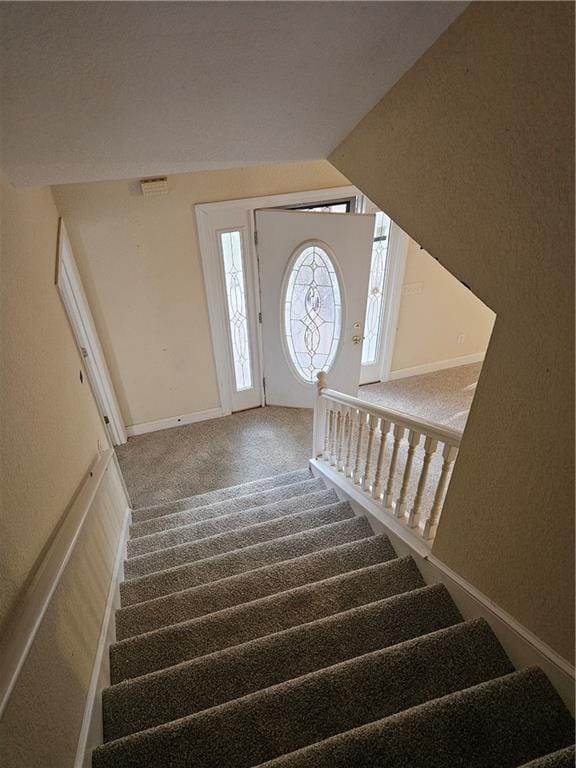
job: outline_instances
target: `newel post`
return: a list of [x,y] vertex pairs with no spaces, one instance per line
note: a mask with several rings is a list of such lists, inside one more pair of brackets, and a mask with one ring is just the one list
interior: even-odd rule
[[331,437],[327,434],[326,413],[326,402],[322,397],[322,390],[327,388],[327,377],[325,372],[321,371],[317,375],[317,393],[314,406],[313,429],[313,458],[321,458],[327,449],[327,440]]

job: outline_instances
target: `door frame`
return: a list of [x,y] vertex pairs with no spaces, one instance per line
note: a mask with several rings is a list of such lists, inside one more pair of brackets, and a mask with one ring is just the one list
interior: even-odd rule
[[[245,230],[247,235],[245,258],[246,276],[256,317],[256,354],[254,358],[254,379],[258,384],[260,405],[264,405],[263,364],[260,293],[258,272],[257,237],[255,222],[255,210],[262,208],[279,208],[356,198],[355,213],[363,213],[366,204],[364,195],[353,185],[198,204],[194,207],[208,312],[214,361],[222,411],[222,415],[229,415],[232,411],[233,382],[232,377],[232,364],[228,337],[226,301],[219,258],[216,236],[219,231],[236,228]],[[386,301],[390,300],[390,306],[386,303],[383,319],[382,376],[389,376],[404,274],[406,249],[408,238],[398,226],[397,231],[404,237],[395,238],[396,246],[391,239],[389,251],[390,267],[386,292]],[[392,250],[395,258],[390,258]]]
[[68,318],[97,406],[113,445],[119,445],[127,442],[127,434],[111,379],[87,299],[85,294],[64,221],[60,217],[58,229],[58,239],[56,284]]
[[379,382],[386,382],[390,380],[392,362],[402,296],[402,291],[406,267],[407,255],[410,237],[391,219],[389,233],[389,241],[387,253],[383,290],[383,309],[380,332],[381,336],[379,358],[376,363]]

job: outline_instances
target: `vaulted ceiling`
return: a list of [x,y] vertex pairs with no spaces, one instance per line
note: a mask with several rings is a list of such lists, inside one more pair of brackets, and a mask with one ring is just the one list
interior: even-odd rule
[[465,8],[464,2],[0,2],[2,90],[1,94],[2,166],[16,184],[48,184],[123,178],[263,163],[286,162],[325,158],[372,106],[385,94]]

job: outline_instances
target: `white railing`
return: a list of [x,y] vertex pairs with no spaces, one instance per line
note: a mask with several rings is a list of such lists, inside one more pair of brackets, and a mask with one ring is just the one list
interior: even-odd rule
[[318,395],[314,412],[314,438],[313,455],[316,460],[325,462],[357,488],[419,536],[428,541],[434,538],[461,438],[461,432],[328,389],[326,375],[321,372],[318,376]]

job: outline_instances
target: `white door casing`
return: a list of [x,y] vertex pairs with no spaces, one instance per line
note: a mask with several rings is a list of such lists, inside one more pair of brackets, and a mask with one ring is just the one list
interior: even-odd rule
[[[399,315],[409,239],[408,235],[394,222],[390,221],[388,232],[388,238],[385,269],[382,291],[382,309],[379,320],[378,335],[378,346],[375,358],[368,364],[363,364],[361,368],[360,384],[389,381]],[[379,209],[369,202],[366,210],[375,212]]]
[[[227,415],[235,411],[264,404],[262,380],[262,356],[261,337],[258,320],[260,311],[260,295],[256,254],[254,244],[254,211],[259,208],[314,204],[328,200],[359,198],[360,192],[353,186],[326,189],[200,204],[194,206],[212,341],[213,354],[219,391],[222,415]],[[248,392],[236,393],[234,385],[234,364],[231,346],[226,290],[218,238],[218,233],[236,230],[243,231],[244,257],[250,340],[252,358],[254,389],[251,401],[248,405]]]
[[127,442],[127,435],[104,355],[74,257],[71,245],[64,222],[60,218],[59,225],[57,279],[57,286],[72,328],[73,333],[82,358],[97,405],[113,444],[119,445]]
[[362,342],[375,215],[323,213],[270,209],[256,211],[257,243],[261,289],[262,339],[266,400],[266,404],[299,407],[312,407],[316,391],[315,382],[304,381],[291,359],[284,329],[284,300],[290,272],[296,258],[306,245],[318,244],[333,262],[339,281],[342,305],[342,329],[335,357],[328,373],[329,387],[355,396],[358,390],[361,362]]

